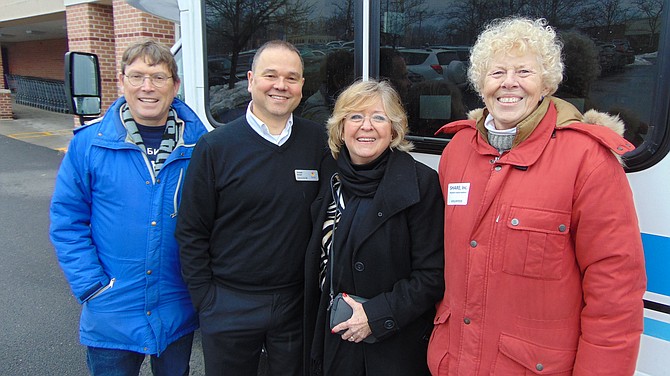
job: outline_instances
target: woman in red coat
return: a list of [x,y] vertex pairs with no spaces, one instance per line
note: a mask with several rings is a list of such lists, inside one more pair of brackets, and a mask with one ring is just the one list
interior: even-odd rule
[[471,51],[470,82],[481,96],[487,108],[470,113],[470,119],[445,125],[440,131],[455,135],[442,154],[438,172],[445,202],[445,294],[437,313],[428,352],[428,365],[433,375],[630,375],[634,373],[643,321],[643,297],[646,281],[640,233],[631,193],[619,156],[634,147],[619,135],[624,129],[619,118],[591,111],[582,116],[572,105],[552,96],[562,79],[561,46],[553,29],[543,20],[513,18],[495,21],[479,37]]

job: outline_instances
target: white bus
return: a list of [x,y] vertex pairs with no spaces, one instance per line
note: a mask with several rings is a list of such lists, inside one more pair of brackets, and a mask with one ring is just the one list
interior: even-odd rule
[[[217,127],[243,113],[249,100],[245,76],[255,49],[269,39],[286,39],[300,48],[305,64],[304,98],[296,114],[322,122],[341,84],[357,78],[387,76],[401,93],[410,119],[410,138],[416,145],[415,157],[436,168],[440,152],[449,141],[448,137],[434,137],[433,132],[444,123],[465,117],[467,110],[484,106],[465,82],[469,48],[487,20],[514,14],[546,18],[560,33],[565,45],[566,78],[556,95],[570,101],[582,110],[595,109],[619,114],[627,125],[625,137],[638,148],[625,156],[626,170],[634,195],[646,258],[648,285],[644,300],[645,311],[644,330],[636,375],[670,375],[670,154],[670,22],[668,18],[669,0],[614,1],[606,8],[602,0],[528,1],[414,0],[126,0],[133,6],[180,24],[180,40],[174,47],[182,76],[182,97],[210,128]],[[397,65],[398,54],[404,64]]]

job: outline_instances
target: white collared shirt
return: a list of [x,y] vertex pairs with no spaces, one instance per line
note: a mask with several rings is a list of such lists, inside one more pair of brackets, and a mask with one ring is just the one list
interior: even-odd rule
[[293,122],[293,115],[291,114],[282,132],[278,135],[272,135],[269,130],[268,126],[264,123],[256,116],[253,114],[252,109],[253,102],[250,102],[247,109],[246,114],[246,119],[251,128],[255,131],[262,137],[268,141],[276,145],[280,146],[284,144],[289,138],[291,134]]

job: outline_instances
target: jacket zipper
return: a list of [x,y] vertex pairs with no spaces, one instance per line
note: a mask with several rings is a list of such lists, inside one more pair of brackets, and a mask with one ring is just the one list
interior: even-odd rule
[[178,212],[178,197],[180,189],[182,183],[182,179],[184,171],[183,167],[182,169],[181,167],[180,171],[176,188],[174,194],[173,199],[173,203],[174,211],[171,215],[171,218],[175,218],[177,216]]
[[109,283],[109,284],[105,286],[92,295],[87,301],[89,301],[97,297],[104,292],[112,288],[115,282],[115,278],[112,278]]

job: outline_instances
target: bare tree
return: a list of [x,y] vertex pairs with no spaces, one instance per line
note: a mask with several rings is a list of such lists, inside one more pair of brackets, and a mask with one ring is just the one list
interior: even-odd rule
[[638,11],[646,18],[650,33],[649,34],[648,47],[654,47],[655,41],[655,34],[659,27],[660,18],[664,9],[664,0],[634,0],[633,4]]
[[300,25],[311,11],[311,5],[303,0],[267,0],[263,1],[245,0],[205,0],[208,34],[218,45],[212,47],[231,51],[231,62],[229,88],[234,88],[235,76],[237,69],[239,53],[250,41],[254,36],[267,31],[269,27],[278,26],[283,29],[284,35],[288,34],[289,30],[296,25]]
[[335,9],[331,16],[326,20],[325,27],[340,39],[343,40],[350,41],[354,39],[354,14],[355,0],[337,0],[332,5]]
[[381,21],[387,38],[392,40],[391,44],[395,46],[402,37],[402,43],[413,45],[422,43],[422,29],[425,23],[437,16],[428,6],[426,0],[381,0]]
[[630,12],[622,0],[591,0],[588,4],[584,6],[582,18],[583,20],[583,25],[586,25],[602,27],[607,35],[612,34],[614,25],[620,25],[625,24],[629,17]]
[[529,3],[529,13],[535,17],[541,17],[546,19],[549,24],[557,28],[566,29],[571,28],[577,24],[581,13],[581,9],[584,5],[584,0],[537,0]]
[[537,1],[523,0],[500,0],[497,8],[500,12],[506,16],[512,16],[525,15],[528,10],[528,6]]
[[451,31],[455,36],[455,39],[463,43],[469,44],[473,43],[481,29],[491,20],[496,17],[492,8],[495,6],[496,1],[492,0],[452,0],[447,9],[443,14],[443,18],[446,20],[444,29]]

